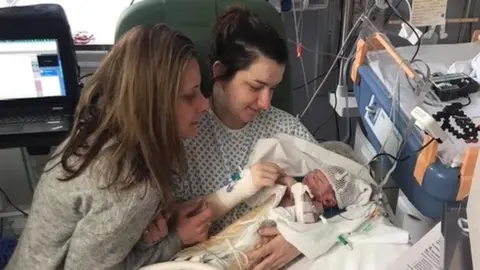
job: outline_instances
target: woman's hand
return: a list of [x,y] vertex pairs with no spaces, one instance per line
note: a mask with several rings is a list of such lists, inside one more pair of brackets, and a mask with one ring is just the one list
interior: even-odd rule
[[257,249],[247,252],[247,254],[249,261],[249,269],[258,270],[276,270],[280,269],[289,263],[301,254],[294,246],[287,242],[284,238],[278,231],[274,226],[270,228],[264,228],[258,231],[261,237],[276,237],[264,245]]
[[179,237],[184,247],[193,245],[200,242],[207,240],[210,226],[213,218],[213,211],[203,199],[196,199],[191,201],[190,201],[181,206],[178,212],[175,225],[178,237]]
[[170,213],[163,213],[158,216],[148,227],[145,231],[143,237],[143,241],[148,244],[150,244],[158,242],[162,239],[167,236],[168,232],[168,220],[170,217]]
[[263,163],[258,163],[252,166],[250,169],[253,181],[255,187],[259,189],[263,187],[269,186],[273,186],[277,180],[280,176],[285,175],[283,171],[278,165],[268,162]]

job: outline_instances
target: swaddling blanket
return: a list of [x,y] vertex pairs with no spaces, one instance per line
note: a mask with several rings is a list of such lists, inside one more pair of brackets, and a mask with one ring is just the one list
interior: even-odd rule
[[371,188],[368,182],[373,182],[365,168],[354,161],[341,156],[316,144],[284,134],[279,134],[271,138],[258,140],[245,169],[260,161],[277,163],[290,176],[303,176],[316,169],[328,166],[342,168],[343,172],[336,175],[332,172],[332,177],[340,180],[336,192],[344,192],[339,196],[344,196],[343,201],[349,201],[345,212],[338,216],[328,219],[326,223],[322,222],[310,224],[302,224],[295,222],[293,209],[289,208],[278,207],[287,187],[278,185],[274,187],[263,189],[247,201],[254,209],[216,235],[204,242],[183,250],[175,256],[174,261],[194,261],[206,263],[221,269],[241,269],[248,261],[245,255],[245,251],[253,247],[258,238],[257,231],[265,220],[271,220],[275,221],[280,232],[287,240],[309,258],[315,258],[328,251],[336,243],[338,234],[353,232],[368,219],[371,213],[376,209],[376,205],[370,202]]

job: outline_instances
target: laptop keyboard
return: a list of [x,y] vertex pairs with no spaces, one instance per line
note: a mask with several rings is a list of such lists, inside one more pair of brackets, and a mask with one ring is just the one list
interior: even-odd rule
[[44,113],[38,113],[34,115],[28,115],[6,116],[0,116],[0,124],[5,124],[26,123],[30,123],[41,122],[45,123],[50,122],[54,122],[61,121],[62,119],[62,115],[58,114],[59,113],[55,114],[51,112],[47,113],[43,112]]

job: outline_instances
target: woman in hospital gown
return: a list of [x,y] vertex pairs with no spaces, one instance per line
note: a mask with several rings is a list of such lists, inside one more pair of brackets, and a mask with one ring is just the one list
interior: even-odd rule
[[[316,141],[313,137],[297,118],[281,110],[271,106],[271,99],[276,86],[281,82],[288,59],[287,44],[272,27],[262,21],[254,14],[237,6],[226,10],[219,17],[214,25],[212,41],[210,47],[209,60],[212,67],[212,74],[215,81],[210,99],[211,109],[199,122],[199,133],[195,138],[187,140],[185,144],[188,161],[188,176],[182,181],[177,181],[175,192],[177,199],[185,200],[209,194],[227,185],[234,174],[239,172],[247,163],[248,157],[258,139],[271,137],[278,133],[285,133],[311,141]],[[212,232],[217,233],[252,209],[242,202],[222,218],[213,224]],[[287,263],[299,254],[295,249],[287,255],[279,253],[274,255],[286,260],[282,264]],[[293,250],[280,234],[276,243],[287,248],[278,251]]]

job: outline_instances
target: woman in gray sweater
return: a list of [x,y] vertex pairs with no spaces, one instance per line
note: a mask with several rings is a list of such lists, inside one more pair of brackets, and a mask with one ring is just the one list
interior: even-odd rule
[[173,220],[175,229],[171,229],[161,242],[151,246],[139,248],[135,246],[155,216],[170,206],[173,200],[171,190],[173,174],[186,171],[186,162],[182,139],[195,136],[200,115],[208,109],[208,104],[200,92],[200,73],[192,41],[182,34],[163,25],[139,26],[125,34],[106,57],[85,88],[77,107],[71,135],[57,150],[47,165],[36,190],[27,223],[15,252],[6,269],[137,269],[144,265],[167,260],[184,246],[206,240],[212,213],[207,206],[199,210],[196,203],[190,203],[180,209]]

